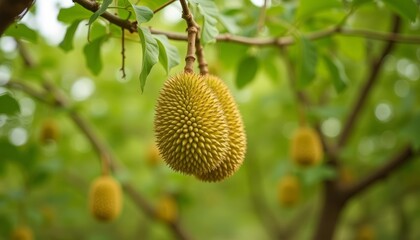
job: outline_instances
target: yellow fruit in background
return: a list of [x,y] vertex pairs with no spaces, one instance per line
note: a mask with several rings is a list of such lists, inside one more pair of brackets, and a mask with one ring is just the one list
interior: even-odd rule
[[152,144],[149,148],[149,150],[147,158],[147,163],[152,166],[156,166],[157,165],[161,162],[161,158],[160,155],[159,150],[156,145],[157,144]]
[[287,175],[280,179],[280,180],[278,184],[278,199],[281,205],[289,207],[294,205],[299,201],[300,197],[300,186],[299,181],[295,176],[291,175]]
[[293,161],[299,165],[304,166],[311,166],[317,164],[322,160],[323,156],[323,151],[321,142],[320,138],[318,134],[314,129],[307,127],[300,127],[294,134],[292,139],[291,146],[291,157]]
[[103,221],[110,221],[118,217],[120,213],[121,209],[122,201],[122,196],[120,184],[116,180],[110,176],[102,176],[96,179],[95,179],[91,186],[90,190],[89,199],[89,208],[93,216],[97,219]]
[[167,195],[160,198],[156,207],[156,217],[161,220],[168,222],[173,222],[177,219],[178,215],[177,205],[175,200],[171,195]]
[[180,73],[168,79],[165,83],[159,95],[155,114],[154,125],[157,145],[164,161],[174,170],[187,174],[201,174],[211,171],[220,165],[228,152],[229,146],[228,128],[222,107],[215,95],[206,83],[202,76],[191,73]]
[[40,132],[40,140],[42,144],[46,144],[52,141],[57,141],[59,137],[59,128],[55,120],[51,119],[46,119],[42,124]]
[[30,240],[34,239],[33,237],[33,233],[31,229],[29,227],[25,226],[20,226],[13,230],[11,237],[12,240]]
[[356,240],[374,240],[375,238],[375,231],[373,227],[369,225],[363,225],[359,227],[357,231]]
[[194,175],[200,180],[213,182],[220,181],[229,177],[241,166],[245,158],[246,146],[246,138],[243,124],[241,116],[237,106],[228,88],[220,78],[210,75],[206,75],[205,78],[206,82],[219,101],[226,118],[229,133],[228,137],[229,143],[229,149],[226,156],[222,161],[222,163],[215,169],[205,173]]

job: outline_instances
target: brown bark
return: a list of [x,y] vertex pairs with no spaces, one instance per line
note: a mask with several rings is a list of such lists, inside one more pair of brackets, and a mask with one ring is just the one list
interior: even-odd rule
[[324,197],[323,204],[321,208],[321,212],[318,221],[315,233],[312,239],[315,240],[329,240],[333,239],[334,234],[339,221],[340,215],[345,205],[345,200],[343,197],[341,192],[334,181],[329,181],[325,183],[324,193]]

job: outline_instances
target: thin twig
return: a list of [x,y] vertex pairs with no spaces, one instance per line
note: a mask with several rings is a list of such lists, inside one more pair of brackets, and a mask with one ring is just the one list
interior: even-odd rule
[[263,6],[261,8],[259,18],[257,24],[257,32],[261,32],[264,26],[265,18],[266,18],[266,14],[267,4],[268,0],[264,0]]
[[163,9],[174,2],[178,0],[171,0],[167,2],[153,11],[154,15],[155,14]]
[[[392,41],[388,41],[380,54],[371,64],[370,70],[366,80],[360,91],[359,90],[360,94],[358,94],[344,125],[343,130],[338,140],[337,147],[338,149],[345,145],[348,140],[362,109],[367,100],[372,88],[378,79],[379,74],[385,61],[386,56],[391,52],[395,44],[396,43]],[[391,35],[396,35],[400,28],[401,22],[399,17],[395,16],[394,18]]]
[[125,32],[124,28],[121,28],[122,33],[121,40],[121,53],[122,61],[122,65],[120,70],[122,71],[122,78],[124,79],[126,78],[125,65],[125,57],[126,59],[125,52]]

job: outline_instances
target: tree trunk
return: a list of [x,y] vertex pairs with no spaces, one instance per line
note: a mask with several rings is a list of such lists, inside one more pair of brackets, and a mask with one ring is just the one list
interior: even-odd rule
[[341,212],[345,204],[345,202],[340,193],[333,185],[327,183],[325,187],[326,188],[325,193],[325,197],[321,211],[317,227],[316,228],[315,233],[312,240],[332,240],[335,232],[336,227],[338,223]]

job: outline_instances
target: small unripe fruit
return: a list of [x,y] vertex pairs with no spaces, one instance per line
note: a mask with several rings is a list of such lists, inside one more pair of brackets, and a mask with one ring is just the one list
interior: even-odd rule
[[166,195],[161,198],[158,202],[156,209],[156,215],[158,219],[168,222],[174,222],[177,218],[178,214],[177,205],[175,200],[172,196],[168,195]]
[[91,186],[90,190],[89,201],[89,207],[92,214],[95,218],[101,221],[110,221],[118,217],[120,213],[121,209],[122,200],[122,196],[120,184],[110,176],[102,176],[96,179],[95,179]]
[[204,78],[207,84],[213,92],[219,101],[225,116],[228,128],[228,132],[229,148],[226,156],[220,165],[213,170],[202,174],[196,174],[196,177],[201,180],[213,182],[220,181],[229,177],[235,172],[237,171],[244,161],[246,149],[246,138],[243,124],[241,116],[234,99],[231,94],[228,88],[221,79],[212,75],[206,75]]
[[12,232],[11,240],[32,240],[33,238],[33,233],[31,229],[29,227],[25,226],[21,226],[17,228]]
[[285,176],[279,181],[278,186],[278,199],[281,205],[285,206],[290,207],[294,205],[299,201],[300,195],[300,186],[299,181],[295,176],[291,175],[286,175],[288,176]]
[[42,144],[46,144],[52,141],[57,141],[59,136],[59,128],[56,122],[52,119],[46,119],[42,124],[40,132],[40,140]]
[[366,225],[366,224],[361,226],[360,226],[357,232],[356,240],[374,240],[375,238],[375,232],[371,225]]
[[187,174],[201,174],[211,171],[220,165],[227,153],[229,145],[228,129],[223,110],[216,96],[208,86],[202,76],[191,73],[181,73],[172,77],[166,81],[160,93],[157,104],[154,122],[157,145],[164,160],[172,169]]
[[312,166],[318,164],[322,160],[323,156],[323,151],[322,146],[319,135],[314,129],[307,127],[301,127],[295,132],[292,139],[291,148],[291,157],[293,161],[299,165],[304,166]]

